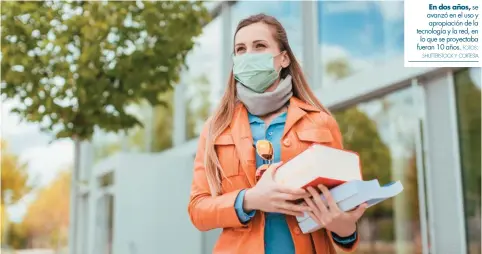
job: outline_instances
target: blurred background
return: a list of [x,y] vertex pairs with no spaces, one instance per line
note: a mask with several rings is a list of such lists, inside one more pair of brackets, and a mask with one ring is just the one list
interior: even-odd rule
[[453,254],[481,252],[481,68],[403,68],[404,14],[402,1],[238,1],[86,2],[72,1],[20,2],[1,2],[1,92],[2,96],[1,133],[1,253],[123,254],[180,253],[209,254],[220,231],[199,232],[191,225],[187,211],[192,172],[192,164],[201,127],[220,99],[230,71],[233,34],[238,22],[251,14],[264,13],[275,16],[285,27],[292,47],[318,97],[334,114],[342,131],[345,147],[361,154],[364,179],[378,178],[382,183],[400,179],[406,189],[402,194],[368,210],[359,224],[361,243],[356,253],[387,254],[430,253]]

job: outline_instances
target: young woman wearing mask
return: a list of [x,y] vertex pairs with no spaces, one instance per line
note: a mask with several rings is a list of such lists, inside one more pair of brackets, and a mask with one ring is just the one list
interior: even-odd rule
[[[226,90],[218,108],[207,121],[200,137],[194,164],[194,173],[188,210],[191,220],[195,227],[202,231],[218,228],[223,229],[212,253],[247,254],[329,254],[336,253],[334,245],[346,251],[353,251],[358,243],[356,223],[366,209],[365,205],[349,212],[340,211],[324,186],[317,186],[328,198],[328,205],[324,204],[314,188],[304,189],[290,189],[273,181],[273,174],[282,161],[290,160],[314,143],[318,143],[342,149],[341,134],[334,118],[322,105],[312,92],[290,47],[285,30],[275,18],[262,14],[247,17],[239,23],[234,36],[233,67]],[[295,216],[306,212],[325,228],[309,234],[303,234],[298,226]],[[301,199],[306,200],[303,204],[292,202]]]

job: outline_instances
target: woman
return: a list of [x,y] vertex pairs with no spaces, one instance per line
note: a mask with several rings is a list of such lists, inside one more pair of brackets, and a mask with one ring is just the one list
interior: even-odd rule
[[[314,143],[318,143],[342,148],[341,136],[337,123],[327,110],[321,105],[310,89],[288,43],[287,35],[283,27],[275,18],[261,14],[241,21],[236,30],[234,41],[233,67],[227,88],[219,106],[212,117],[207,121],[200,137],[198,150],[196,155],[190,201],[188,210],[193,224],[200,230],[204,231],[219,228],[223,230],[212,253],[229,253],[324,254],[336,253],[334,244],[347,251],[355,250],[358,242],[355,223],[363,213],[366,206],[362,206],[348,213],[341,212],[331,198],[326,187],[319,185],[320,189],[328,199],[328,206],[322,202],[317,191],[313,187],[307,190],[287,188],[273,181],[273,174],[281,162],[291,159]],[[325,228],[310,234],[302,234],[294,216],[307,213]],[[292,201],[305,199],[303,204]],[[263,175],[258,174],[266,169]]]

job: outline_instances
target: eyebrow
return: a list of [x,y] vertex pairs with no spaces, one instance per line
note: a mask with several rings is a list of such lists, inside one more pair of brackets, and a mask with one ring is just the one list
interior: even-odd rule
[[[254,43],[263,42],[267,43],[267,41],[265,40],[256,40],[252,42]],[[245,43],[238,43],[236,44],[234,45],[236,46],[245,45]]]

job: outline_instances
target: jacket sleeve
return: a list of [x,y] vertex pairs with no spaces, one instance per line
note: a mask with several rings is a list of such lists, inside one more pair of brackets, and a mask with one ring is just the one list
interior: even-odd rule
[[[333,116],[329,116],[328,122],[328,126],[333,137],[333,146],[336,148],[343,149],[343,144],[342,135],[340,130],[338,124]],[[356,232],[356,237],[355,241],[350,243],[351,244],[345,244],[337,241],[333,238],[333,234],[331,232],[327,232],[330,239],[333,244],[337,246],[345,252],[354,252],[358,246],[359,242],[359,238],[357,230]]]
[[329,116],[327,121],[328,127],[332,135],[333,139],[333,147],[340,149],[343,149],[343,144],[342,135],[340,130],[338,124],[333,116]]
[[235,209],[238,217],[240,221],[244,224],[248,223],[254,216],[256,214],[256,210],[253,210],[248,213],[243,209],[244,198],[246,190],[247,189],[243,189],[239,194],[236,199],[235,202]]
[[194,162],[194,169],[188,212],[191,220],[194,226],[201,231],[205,231],[217,228],[239,227],[246,226],[239,220],[234,206],[236,198],[241,190],[231,192],[216,196],[211,195],[206,175],[204,163],[205,148],[208,123],[206,124],[200,136],[198,143],[198,147]]

